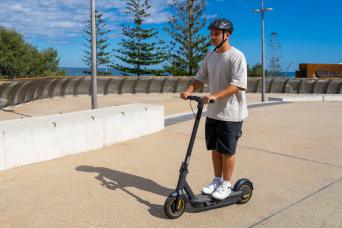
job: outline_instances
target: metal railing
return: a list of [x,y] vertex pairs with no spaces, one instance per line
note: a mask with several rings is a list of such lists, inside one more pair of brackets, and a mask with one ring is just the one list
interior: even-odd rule
[[[4,80],[0,81],[0,109],[8,106],[12,106],[37,100],[61,97],[66,97],[89,96],[91,93],[91,77],[77,77],[67,76],[65,77],[51,77],[32,79],[25,79],[8,81]],[[179,93],[185,91],[195,78],[193,77],[152,77],[148,76],[144,77],[97,77],[97,89],[98,95],[142,94],[157,93]],[[265,83],[266,93],[289,93],[334,94],[342,94],[342,79],[309,79],[287,78],[266,78]],[[247,93],[261,93],[261,78],[248,78],[247,89]],[[206,84],[198,92],[209,93],[209,85]]]
[[342,77],[342,71],[317,71],[317,75],[325,76],[330,77]]

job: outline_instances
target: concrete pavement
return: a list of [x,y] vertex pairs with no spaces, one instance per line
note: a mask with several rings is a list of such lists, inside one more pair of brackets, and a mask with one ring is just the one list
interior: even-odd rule
[[[79,97],[72,97],[40,100],[12,107],[7,107],[3,109],[0,109],[0,121],[5,120],[25,118],[37,116],[41,116],[64,113],[72,112],[91,109],[91,96],[81,96]],[[168,115],[177,113],[181,113],[185,111],[190,111],[188,102],[179,102],[179,94],[175,93],[164,93],[160,94],[139,94],[131,95],[133,94],[117,95],[97,96],[98,100],[98,108],[110,107],[120,105],[135,103],[139,103],[161,105],[165,106],[165,115]],[[247,103],[261,102],[261,93],[246,93]],[[266,102],[269,96],[293,96],[293,94],[285,94],[267,93],[266,96]],[[195,95],[202,96],[207,93],[198,93]]]
[[[188,204],[185,213],[178,220],[170,220],[164,215],[163,205],[167,196],[176,186],[179,168],[185,155],[193,125],[193,120],[167,126],[164,131],[97,150],[5,171],[0,172],[0,227],[233,227],[342,227],[342,144],[341,140],[342,130],[342,102],[294,102],[285,104],[259,107],[249,109],[249,117],[245,119],[243,126],[243,134],[239,142],[236,157],[236,165],[233,175],[233,183],[240,178],[249,178],[254,184],[254,191],[250,202],[244,205],[234,205],[208,210],[196,210]],[[188,182],[196,194],[213,179],[210,151],[206,151],[204,137],[204,119],[202,117],[189,167]],[[165,106],[165,115],[190,111],[189,102],[171,97],[177,94],[143,96],[134,102],[161,104]],[[67,98],[69,104],[62,107],[55,106],[55,111],[82,106],[82,101],[69,102],[75,98]],[[16,107],[14,115],[33,115]],[[249,103],[258,102],[260,93],[257,97],[249,97]],[[21,107],[27,107],[40,103],[35,102]],[[136,95],[130,95],[130,100]]]

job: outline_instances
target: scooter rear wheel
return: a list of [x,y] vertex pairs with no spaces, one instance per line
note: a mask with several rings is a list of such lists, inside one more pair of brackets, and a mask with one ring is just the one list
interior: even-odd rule
[[176,205],[177,196],[171,197],[173,196],[171,196],[167,198],[164,205],[164,211],[167,216],[172,219],[174,219],[178,218],[184,213],[186,206],[186,200],[184,197],[180,200],[178,205]]

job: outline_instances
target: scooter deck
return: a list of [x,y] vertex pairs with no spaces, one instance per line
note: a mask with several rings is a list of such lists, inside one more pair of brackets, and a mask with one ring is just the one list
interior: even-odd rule
[[196,196],[197,199],[189,199],[189,201],[193,207],[198,208],[204,208],[209,207],[218,206],[235,203],[243,198],[242,191],[234,192],[233,190],[230,195],[226,198],[222,200],[217,200],[212,198],[210,195],[198,194]]

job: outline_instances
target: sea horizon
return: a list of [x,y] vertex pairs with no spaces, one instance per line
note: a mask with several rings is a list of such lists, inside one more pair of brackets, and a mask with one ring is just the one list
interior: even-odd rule
[[[81,72],[84,70],[90,71],[91,69],[91,68],[73,67],[64,67],[66,72],[68,75],[69,76],[89,76],[91,75]],[[109,67],[107,68],[98,68],[98,71],[109,72],[113,73],[112,74],[107,76],[124,76],[120,73],[124,73],[120,71],[113,68],[109,68]],[[143,74],[145,75],[140,75],[143,76],[156,76],[152,74]],[[128,75],[133,76],[137,75],[136,74],[128,73]],[[163,74],[170,75],[169,73],[165,73]],[[159,70],[163,70],[161,69],[156,69]],[[100,75],[98,76],[102,76],[104,75]]]
[[[73,67],[64,67],[66,72],[68,76],[89,76],[91,75],[82,72],[83,70],[87,70],[90,71],[91,69],[91,68]],[[107,76],[123,76],[121,71],[119,71],[113,68],[98,68],[98,71],[104,71],[104,73],[107,69],[107,72],[112,72],[112,74]],[[287,77],[290,78],[295,78],[295,72],[286,72]],[[146,74],[144,75],[140,75],[143,76],[156,76],[152,74]],[[127,74],[131,76],[136,76],[136,74]],[[170,74],[168,73],[163,73],[165,74],[170,76]],[[281,72],[284,74],[285,76],[285,72]],[[162,69],[158,69],[156,70],[160,70]],[[100,74],[99,76],[101,76]]]

